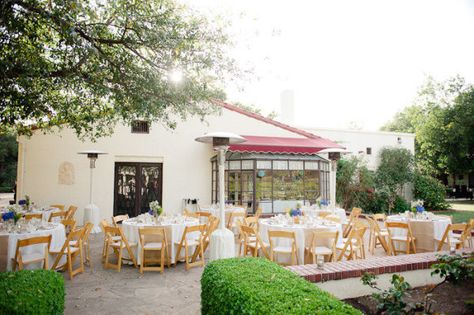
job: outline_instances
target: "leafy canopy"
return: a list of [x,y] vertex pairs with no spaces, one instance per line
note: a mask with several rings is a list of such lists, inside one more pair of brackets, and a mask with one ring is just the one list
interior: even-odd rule
[[[233,61],[224,54],[228,41],[218,21],[210,21],[196,13],[176,4],[170,0],[116,0],[112,1],[90,0],[2,0],[0,4],[0,116],[0,133],[13,130],[22,133],[30,133],[33,124],[46,130],[66,123],[79,134],[95,138],[107,132],[119,119],[129,123],[137,118],[161,122],[172,128],[176,125],[173,117],[184,118],[188,115],[204,115],[213,110],[208,101],[223,96],[220,83],[236,74]],[[182,76],[181,82],[174,82]]]
[[420,89],[413,105],[406,107],[403,111],[396,114],[393,120],[387,123],[382,129],[389,131],[410,132],[416,134],[416,159],[417,167],[422,173],[437,176],[450,173],[465,173],[474,170],[474,128],[474,87],[468,84],[460,77],[454,77],[442,82],[437,82],[430,77]]

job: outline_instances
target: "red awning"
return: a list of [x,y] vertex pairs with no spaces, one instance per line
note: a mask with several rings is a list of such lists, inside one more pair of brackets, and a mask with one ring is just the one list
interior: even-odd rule
[[268,153],[282,153],[305,154],[315,154],[321,150],[331,148],[343,148],[342,146],[330,140],[322,138],[298,138],[278,137],[256,136],[248,136],[242,135],[247,141],[243,143],[239,144],[230,145],[229,150],[235,152],[245,152]]

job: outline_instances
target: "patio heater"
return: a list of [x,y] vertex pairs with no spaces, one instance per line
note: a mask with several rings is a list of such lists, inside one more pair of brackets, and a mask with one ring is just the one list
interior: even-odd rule
[[97,233],[101,232],[99,225],[100,215],[100,209],[93,202],[93,169],[94,171],[96,161],[99,155],[108,154],[102,151],[94,150],[87,150],[85,151],[78,152],[78,154],[87,155],[90,161],[89,168],[90,166],[90,177],[89,182],[90,180],[89,199],[89,204],[85,206],[84,211],[84,226],[88,221],[94,224],[93,228],[91,233]]
[[212,133],[208,133],[195,139],[196,141],[204,143],[212,143],[214,149],[218,154],[218,169],[219,197],[220,219],[219,229],[215,230],[210,237],[210,261],[219,259],[235,257],[234,233],[225,227],[225,211],[224,206],[225,204],[224,165],[226,157],[226,153],[230,144],[235,144],[247,141],[242,137],[233,133],[223,132],[214,132]]
[[336,179],[337,169],[337,165],[338,161],[341,157],[342,152],[343,153],[349,153],[351,152],[343,148],[328,148],[317,152],[318,154],[323,153],[328,153],[328,158],[331,162],[330,177],[330,207],[334,209],[335,209],[336,205],[336,185],[337,177]]

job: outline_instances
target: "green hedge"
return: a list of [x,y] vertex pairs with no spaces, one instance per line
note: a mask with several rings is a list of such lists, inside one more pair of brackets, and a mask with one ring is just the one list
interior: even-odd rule
[[302,278],[272,262],[261,258],[232,258],[212,262],[206,266],[201,279],[201,314],[362,314],[357,310],[344,303]]
[[56,272],[47,270],[23,270],[15,272],[4,272],[0,273],[0,314],[63,314],[64,310],[65,296],[64,280],[62,275]]

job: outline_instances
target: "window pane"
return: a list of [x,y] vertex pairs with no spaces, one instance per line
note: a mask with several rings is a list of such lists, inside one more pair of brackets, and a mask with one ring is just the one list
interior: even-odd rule
[[301,161],[289,161],[289,169],[292,170],[303,170],[303,163],[305,162]]
[[257,161],[257,169],[271,169],[272,167],[272,162],[270,161]]
[[254,161],[252,160],[243,160],[242,163],[242,169],[250,170],[251,168],[253,171],[254,165]]
[[273,161],[273,169],[278,170],[288,170],[288,161]]
[[239,161],[230,161],[230,167],[229,165],[230,170],[240,170],[241,168],[241,162]]
[[318,162],[312,162],[306,161],[305,164],[305,169],[308,170],[318,170]]
[[253,192],[253,171],[244,171],[246,172],[242,172],[242,191],[248,191]]

